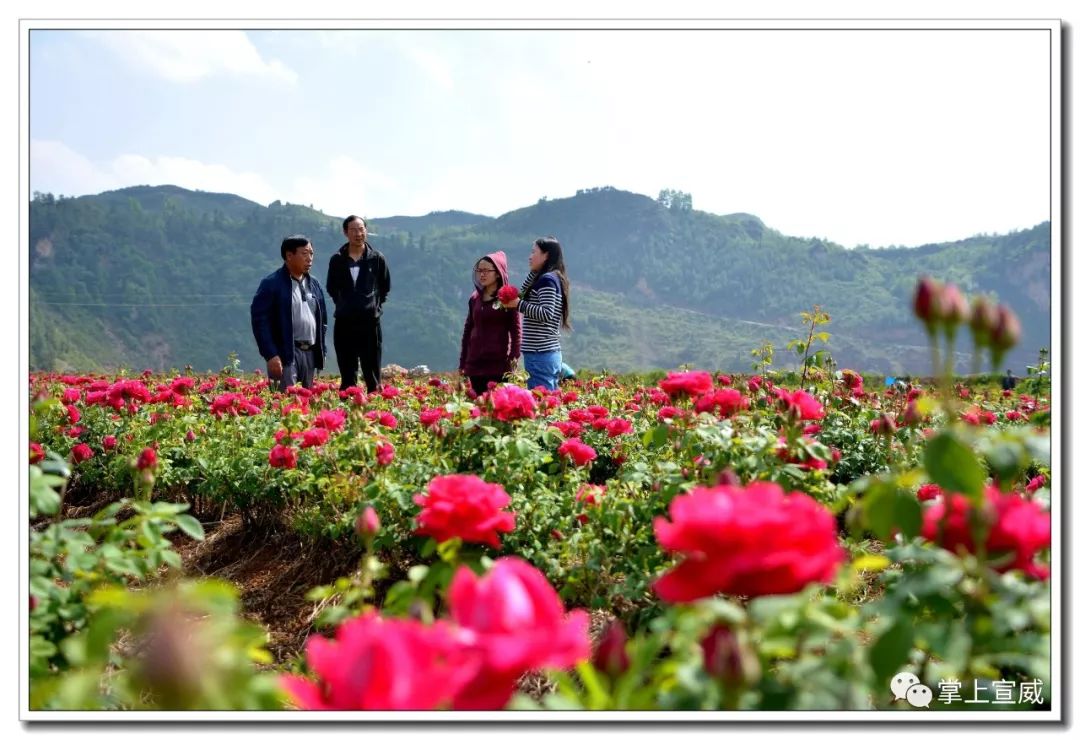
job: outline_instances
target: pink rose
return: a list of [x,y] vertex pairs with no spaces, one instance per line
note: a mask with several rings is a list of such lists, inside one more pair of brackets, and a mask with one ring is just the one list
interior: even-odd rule
[[588,615],[584,610],[575,610],[567,614],[557,593],[541,572],[520,558],[499,558],[488,573],[479,578],[468,566],[459,568],[449,587],[448,598],[451,617],[462,629],[461,641],[471,646],[482,662],[479,674],[459,692],[454,701],[454,709],[472,710],[501,709],[512,695],[517,680],[527,671],[545,668],[570,668],[578,662],[589,658]]
[[433,536],[439,543],[458,536],[464,541],[488,544],[496,549],[500,549],[499,533],[514,531],[515,525],[515,514],[501,510],[510,503],[510,498],[501,485],[488,483],[474,475],[454,474],[434,478],[429,484],[426,495],[418,494],[414,497],[414,502],[423,508],[416,518],[418,526],[414,533],[421,536]]
[[719,594],[747,596],[795,593],[811,582],[830,582],[845,554],[837,540],[835,520],[826,508],[805,494],[797,491],[788,495],[775,483],[755,482],[743,488],[736,486],[699,487],[674,498],[670,507],[671,522],[657,516],[654,526],[657,541],[666,551],[681,553],[686,557],[654,583],[654,591],[664,600],[672,603],[687,602]]
[[597,457],[596,451],[588,445],[575,438],[570,438],[561,445],[558,449],[558,454],[564,457],[571,459],[574,465],[579,466],[584,466]]
[[520,419],[531,419],[535,417],[536,406],[532,393],[515,385],[503,385],[490,392],[490,397],[493,409],[492,415],[499,421],[509,422]]
[[342,623],[338,628],[333,641],[317,635],[309,639],[305,649],[308,663],[318,678],[314,681],[291,675],[282,677],[282,686],[300,709],[331,710],[424,710],[448,708],[455,694],[476,672],[480,657],[466,654],[456,638],[452,627],[440,622],[427,626],[417,621],[402,619],[385,619],[376,614],[369,613]]
[[[1051,545],[1050,515],[1036,502],[1027,500],[1015,494],[1002,494],[992,485],[985,487],[986,515],[991,521],[986,546],[987,554],[995,560],[1011,552],[1012,557],[994,568],[999,572],[1018,569],[1035,578],[1045,581],[1049,576],[1049,568],[1034,562],[1034,555]],[[976,552],[971,531],[971,504],[969,498],[953,494],[948,496],[948,515],[946,519],[946,500],[925,511],[922,535],[926,538],[953,552]],[[943,518],[943,538],[938,539]]]

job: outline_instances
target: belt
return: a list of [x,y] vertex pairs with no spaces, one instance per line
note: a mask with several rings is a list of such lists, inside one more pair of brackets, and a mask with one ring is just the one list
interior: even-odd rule
[[310,350],[314,346],[313,342],[299,341],[294,341],[295,347],[301,350]]

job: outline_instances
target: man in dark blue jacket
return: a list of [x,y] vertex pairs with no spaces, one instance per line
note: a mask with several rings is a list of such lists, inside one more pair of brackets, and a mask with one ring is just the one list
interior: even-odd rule
[[283,391],[298,382],[305,388],[312,388],[316,370],[323,369],[326,353],[325,336],[327,324],[327,314],[322,288],[316,279],[308,274],[313,260],[313,248],[309,239],[300,234],[284,238],[281,247],[282,267],[262,280],[251,304],[251,326],[261,355],[267,362],[267,371],[270,378],[278,381],[278,388]]
[[352,214],[343,221],[343,230],[348,240],[330,259],[327,277],[327,291],[335,305],[334,345],[341,374],[341,391],[357,385],[357,370],[361,369],[368,393],[379,388],[381,380],[381,355],[382,337],[380,320],[383,305],[390,290],[390,274],[385,257],[366,242],[366,222],[361,218]]

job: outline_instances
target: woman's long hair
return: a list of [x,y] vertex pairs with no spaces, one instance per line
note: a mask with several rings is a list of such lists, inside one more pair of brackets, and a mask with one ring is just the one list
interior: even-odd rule
[[[570,283],[566,271],[561,244],[555,237],[549,236],[536,240],[535,244],[546,256],[546,261],[539,274],[554,272],[560,281],[562,292],[562,326],[567,329],[572,329],[570,322]],[[535,284],[535,280],[522,298],[527,298]]]

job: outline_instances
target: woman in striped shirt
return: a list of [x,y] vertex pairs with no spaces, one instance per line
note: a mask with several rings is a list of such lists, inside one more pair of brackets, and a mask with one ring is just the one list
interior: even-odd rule
[[527,385],[529,389],[542,386],[549,390],[556,390],[562,363],[560,328],[570,329],[569,281],[567,277],[561,246],[557,239],[550,237],[538,239],[534,244],[529,259],[530,272],[520,291],[520,297],[505,305],[509,308],[517,308],[523,317],[521,347],[524,366],[529,375]]

